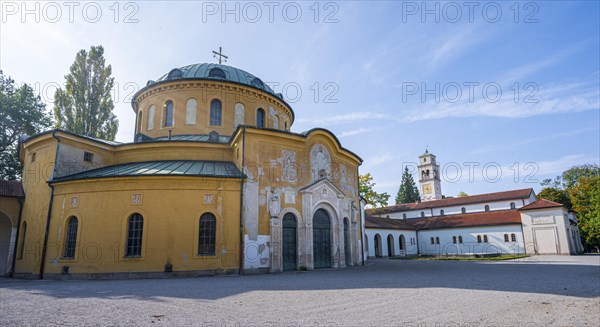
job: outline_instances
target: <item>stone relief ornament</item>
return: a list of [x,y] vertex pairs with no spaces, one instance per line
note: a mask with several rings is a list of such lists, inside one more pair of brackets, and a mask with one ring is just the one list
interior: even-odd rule
[[271,217],[274,218],[278,216],[281,209],[280,193],[278,189],[274,188],[270,190],[269,201],[269,212]]
[[282,150],[282,181],[295,182],[297,181],[296,154],[295,151]]
[[319,144],[313,146],[311,153],[311,165],[312,181],[316,181],[325,178],[330,178],[331,172],[331,158],[329,153],[327,149],[323,146]]

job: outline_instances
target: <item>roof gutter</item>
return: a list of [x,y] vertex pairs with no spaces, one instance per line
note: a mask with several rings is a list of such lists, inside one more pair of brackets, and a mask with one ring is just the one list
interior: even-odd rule
[[[43,245],[42,249],[40,266],[39,275],[39,279],[43,279],[46,257],[49,234],[50,223],[52,210],[54,193],[54,186],[50,183],[47,184],[51,189],[48,208],[46,224]],[[54,167],[52,173],[51,180],[53,180],[55,172],[56,172],[58,155],[60,147],[61,141],[56,135],[56,129],[52,133],[52,137],[57,140],[57,144],[54,163]]]

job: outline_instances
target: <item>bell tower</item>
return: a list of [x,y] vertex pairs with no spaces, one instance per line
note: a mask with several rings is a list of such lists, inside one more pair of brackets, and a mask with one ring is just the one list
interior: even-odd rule
[[419,156],[419,163],[418,167],[419,175],[420,193],[421,201],[429,201],[442,199],[441,187],[441,183],[439,171],[439,165],[436,161],[436,156],[430,153],[426,149],[425,153]]

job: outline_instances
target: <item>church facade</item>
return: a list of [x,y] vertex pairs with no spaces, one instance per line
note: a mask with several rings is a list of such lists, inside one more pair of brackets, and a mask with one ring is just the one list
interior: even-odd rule
[[363,230],[358,190],[358,168],[363,159],[342,146],[336,136],[324,129],[317,128],[301,133],[290,132],[296,115],[290,105],[257,77],[241,69],[219,64],[196,64],[173,69],[135,94],[131,105],[136,116],[135,139],[130,143],[118,143],[75,134],[57,129],[21,139],[19,156],[24,165],[23,182],[25,198],[16,231],[14,276],[35,278],[111,278],[180,275],[188,276],[217,274],[275,272],[300,269],[341,268],[362,263],[362,242]]
[[426,151],[419,159],[418,165],[421,202],[403,204],[366,211],[365,226],[365,256],[372,257],[420,255],[437,256],[493,255],[510,254],[560,254],[564,255],[581,253],[583,248],[575,215],[567,210],[559,203],[537,198],[534,191],[529,188],[453,198],[442,198],[439,166],[434,155]]

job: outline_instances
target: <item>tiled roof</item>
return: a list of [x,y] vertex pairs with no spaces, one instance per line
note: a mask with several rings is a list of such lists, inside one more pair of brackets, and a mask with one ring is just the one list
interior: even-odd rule
[[23,197],[25,196],[21,181],[16,181],[0,180],[0,196],[7,197]]
[[417,228],[415,228],[406,220],[383,218],[367,216],[365,219],[365,227],[368,228],[393,229],[413,230]]
[[369,216],[365,218],[365,228],[420,230],[457,228],[505,225],[521,224],[521,216],[519,210],[503,210],[501,211],[496,211],[472,213],[444,216],[438,216],[426,218],[406,219],[381,218]]
[[484,226],[489,226],[515,224],[521,224],[521,216],[519,211],[515,210],[504,210],[500,211],[496,211],[472,213],[444,216],[437,216],[428,218],[406,219],[406,221],[419,230],[432,229],[457,228]]
[[241,178],[242,174],[240,170],[232,162],[212,161],[174,160],[169,160],[165,161],[153,161],[128,163],[109,166],[60,177],[53,180],[50,182],[59,182],[72,180],[117,177],[156,176],[185,176],[208,177],[235,178]]
[[376,209],[370,209],[366,210],[367,215],[382,214],[405,211],[427,209],[441,207],[465,205],[497,201],[528,198],[533,191],[530,187],[525,189],[522,189],[498,192],[475,195],[462,197],[450,198],[414,203],[402,204]]
[[536,201],[529,204],[519,209],[519,210],[523,210],[540,209],[546,208],[563,207],[563,205],[559,203],[540,198]]

